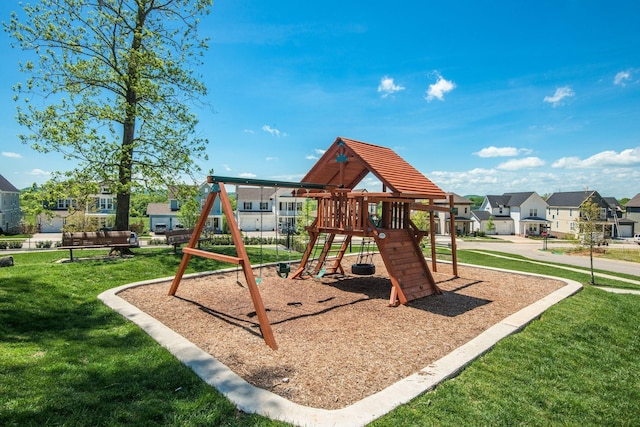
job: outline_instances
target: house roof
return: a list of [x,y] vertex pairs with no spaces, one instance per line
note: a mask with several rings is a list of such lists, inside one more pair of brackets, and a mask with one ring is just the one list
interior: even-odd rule
[[508,220],[513,221],[513,220],[510,216],[506,215],[493,215],[491,212],[487,211],[482,211],[479,210],[475,211],[471,211],[472,216],[474,216],[477,220],[482,221],[487,221],[491,217],[496,220]]
[[5,192],[18,192],[20,191],[5,178],[1,175],[0,176],[0,191]]
[[434,200],[434,204],[439,205],[449,205],[448,197],[453,194],[454,200],[454,204],[457,205],[461,205],[465,204],[472,205],[473,203],[472,201],[466,198],[455,193],[446,192],[446,198],[442,199]]
[[565,192],[561,192],[553,193],[547,200],[548,206],[559,207],[578,207],[582,205],[590,196],[594,195],[598,195],[597,192],[588,190],[586,191]]
[[248,200],[257,201],[261,200],[265,202],[274,197],[276,192],[276,188],[266,187],[259,188],[253,187],[246,187],[238,186],[236,192],[237,200]]
[[510,197],[505,195],[487,195],[486,197],[489,203],[492,207],[505,206],[510,206],[509,203]]
[[502,195],[488,195],[486,196],[490,205],[494,207],[501,206],[512,207],[516,206],[520,206],[534,194],[534,192],[516,192],[514,193],[505,193]]
[[640,207],[640,193],[638,193],[631,199],[626,203],[625,207]]
[[384,185],[387,191],[415,198],[423,198],[427,199],[444,198],[446,193],[389,148],[379,146],[341,137],[339,136],[301,181],[306,182],[335,185],[344,188],[353,189],[370,173],[377,177]]
[[169,203],[149,203],[147,206],[147,215],[175,215],[175,212],[171,210]]
[[603,198],[612,209],[618,210],[622,210],[622,208],[620,202],[614,197],[603,197]]

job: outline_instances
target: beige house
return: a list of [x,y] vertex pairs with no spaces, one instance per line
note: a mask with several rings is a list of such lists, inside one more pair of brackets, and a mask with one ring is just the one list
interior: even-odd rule
[[[447,199],[434,200],[434,204],[442,207],[449,208],[449,196],[453,194],[454,207],[453,212],[455,224],[455,233],[458,235],[464,235],[471,234],[473,231],[471,213],[473,202],[455,193],[447,193]],[[435,232],[437,234],[450,234],[450,223],[451,211],[440,212],[436,211]]]
[[[604,198],[596,191],[589,191],[563,192],[553,193],[547,200],[547,218],[550,222],[550,226],[549,233],[556,237],[577,238],[580,232],[579,228],[580,208],[584,203],[590,199],[600,207],[600,215],[597,221],[598,226],[604,238],[629,237],[624,235],[629,234],[632,227],[629,227],[630,221],[626,218],[622,218],[622,214],[620,209],[618,209],[619,203],[612,198]],[[612,199],[608,203],[607,199]]]

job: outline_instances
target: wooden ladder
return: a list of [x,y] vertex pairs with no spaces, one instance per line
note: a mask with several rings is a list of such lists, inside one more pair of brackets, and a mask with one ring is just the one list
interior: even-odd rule
[[441,290],[437,286],[417,241],[409,230],[382,230],[386,238],[377,240],[378,246],[393,286],[390,299],[390,305],[397,305],[398,301],[403,304],[422,297],[434,294],[440,294]]

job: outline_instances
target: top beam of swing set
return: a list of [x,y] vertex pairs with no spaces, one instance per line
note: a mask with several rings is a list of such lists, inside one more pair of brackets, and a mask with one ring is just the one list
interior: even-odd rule
[[323,184],[303,182],[294,182],[270,180],[256,179],[234,177],[212,176],[207,176],[207,183],[241,184],[259,187],[276,187],[300,189],[309,189],[324,190],[337,187],[336,185],[328,184]]

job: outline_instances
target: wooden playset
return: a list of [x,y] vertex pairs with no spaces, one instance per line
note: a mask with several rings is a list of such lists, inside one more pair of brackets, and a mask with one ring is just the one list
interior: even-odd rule
[[[214,185],[206,200],[189,242],[183,249],[183,257],[168,294],[174,296],[191,257],[198,256],[238,265],[242,268],[265,342],[275,350],[277,346],[248,256],[224,184],[236,184],[260,187],[273,187],[290,188],[295,195],[313,198],[317,201],[317,217],[307,229],[310,238],[298,268],[288,279],[295,279],[345,273],[341,262],[354,236],[360,239],[361,247],[357,262],[350,267],[353,275],[369,275],[374,273],[370,246],[375,244],[388,272],[391,283],[390,305],[404,304],[418,298],[440,293],[419,244],[429,232],[419,229],[410,218],[411,210],[430,211],[430,230],[435,229],[433,211],[450,211],[450,229],[454,231],[453,196],[449,196],[449,208],[436,205],[433,201],[447,199],[447,194],[390,149],[366,143],[339,137],[299,183],[211,176],[207,180]],[[196,248],[198,241],[216,197],[220,197],[222,209],[228,224],[237,253],[235,257]],[[370,192],[354,189],[370,173],[382,182],[382,192]],[[435,237],[432,232],[430,239],[433,271],[437,271],[435,252]],[[455,235],[451,235],[454,276],[457,276]],[[339,249],[331,249],[339,239]],[[320,254],[317,258],[313,255],[319,248]]]

